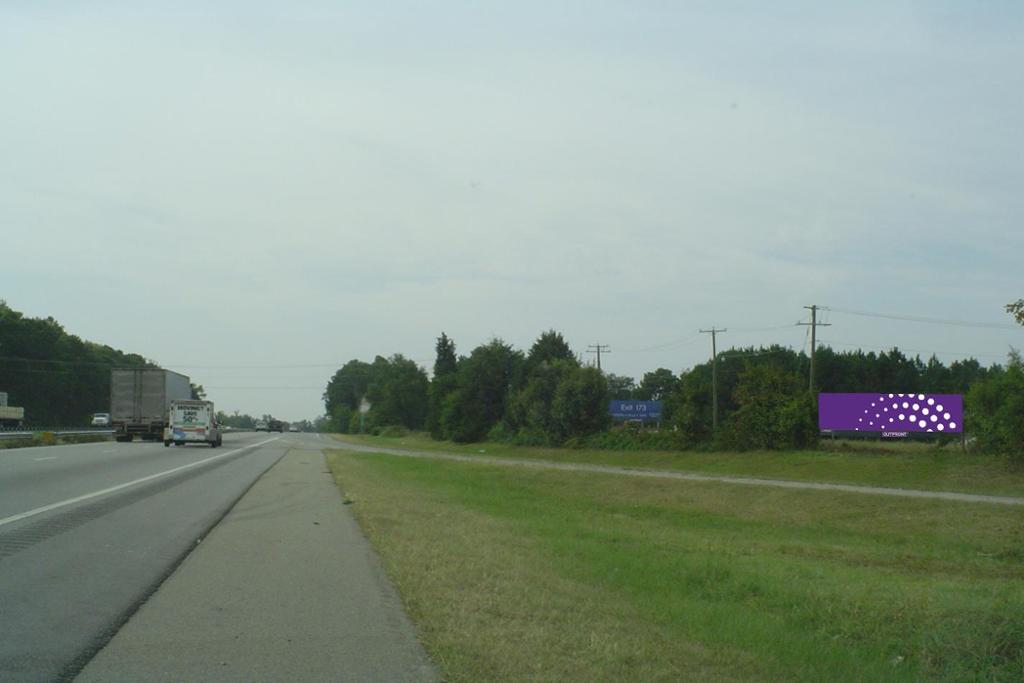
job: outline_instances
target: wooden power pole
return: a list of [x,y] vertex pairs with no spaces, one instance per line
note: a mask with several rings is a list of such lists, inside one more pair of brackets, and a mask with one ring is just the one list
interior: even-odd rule
[[718,333],[728,331],[725,329],[718,329],[714,327],[707,330],[699,330],[700,333],[710,333],[712,342],[712,401],[713,431],[717,431],[718,421],[717,379],[717,358],[716,335]]
[[830,326],[830,324],[817,322],[816,315],[818,308],[817,304],[803,307],[811,311],[811,321],[808,323],[797,323],[800,325],[810,326],[811,337],[810,346],[809,388],[813,394],[815,387],[815,360],[816,338],[816,327],[821,326]]
[[592,353],[596,353],[596,358],[597,368],[600,372],[601,368],[601,355],[602,351],[606,353],[610,353],[610,346],[606,345],[598,344],[588,345],[588,352]]

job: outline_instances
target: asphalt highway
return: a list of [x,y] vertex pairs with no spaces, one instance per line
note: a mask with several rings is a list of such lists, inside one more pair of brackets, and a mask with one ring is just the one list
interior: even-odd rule
[[226,434],[222,448],[195,446],[165,448],[162,443],[103,443],[0,450],[0,681],[70,681],[246,491],[286,453],[295,435]]

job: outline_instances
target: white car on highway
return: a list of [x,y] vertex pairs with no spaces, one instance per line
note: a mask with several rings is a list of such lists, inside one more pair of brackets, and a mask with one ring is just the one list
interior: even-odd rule
[[111,417],[110,413],[96,413],[92,415],[91,426],[96,427],[109,427],[111,424]]

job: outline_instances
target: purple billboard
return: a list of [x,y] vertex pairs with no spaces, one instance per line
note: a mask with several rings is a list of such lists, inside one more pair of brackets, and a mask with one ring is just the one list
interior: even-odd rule
[[963,407],[962,394],[929,394],[828,393],[820,393],[818,399],[819,429],[838,431],[962,433]]

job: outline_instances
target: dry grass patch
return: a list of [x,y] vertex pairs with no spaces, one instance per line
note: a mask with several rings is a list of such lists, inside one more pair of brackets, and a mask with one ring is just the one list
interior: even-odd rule
[[334,451],[327,458],[337,482],[379,554],[427,648],[448,681],[580,681],[615,680],[672,681],[759,680],[755,663],[739,652],[711,651],[698,643],[681,640],[671,630],[649,622],[590,583],[561,575],[535,540],[516,532],[513,524],[478,511],[455,506],[444,496],[397,486],[369,460]]

